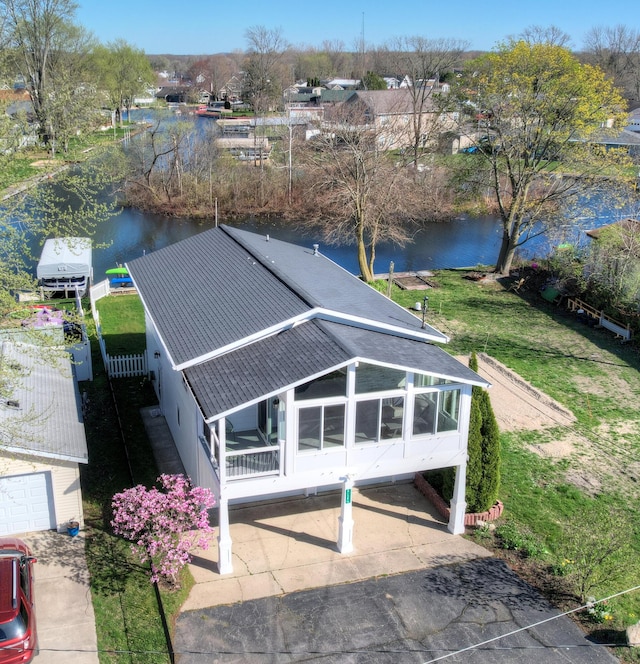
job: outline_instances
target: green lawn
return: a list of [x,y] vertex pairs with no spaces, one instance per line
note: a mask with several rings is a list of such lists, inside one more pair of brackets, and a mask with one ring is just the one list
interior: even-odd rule
[[96,304],[99,313],[103,339],[105,340],[108,353],[112,355],[138,354],[145,350],[146,344],[144,311],[139,296],[134,295],[123,295],[111,296],[100,299]]

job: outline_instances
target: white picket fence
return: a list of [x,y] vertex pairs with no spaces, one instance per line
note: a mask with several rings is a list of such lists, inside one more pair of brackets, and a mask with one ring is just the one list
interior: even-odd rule
[[146,376],[148,373],[147,355],[146,350],[141,354],[137,355],[115,356],[106,355],[106,366],[108,374],[111,378],[116,378],[140,376]]
[[146,350],[140,354],[112,356],[107,353],[105,344],[102,335],[99,313],[95,306],[95,302],[105,296],[109,296],[110,292],[108,279],[96,285],[91,289],[90,296],[92,311],[95,323],[98,340],[105,368],[110,378],[122,378],[148,375],[148,363]]

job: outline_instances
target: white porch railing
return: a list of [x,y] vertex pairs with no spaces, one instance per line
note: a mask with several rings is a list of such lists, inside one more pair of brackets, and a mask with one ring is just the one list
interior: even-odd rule
[[279,473],[280,446],[270,446],[257,449],[249,449],[225,454],[225,463],[227,478],[232,479],[241,477],[270,475]]
[[[209,459],[218,478],[222,483],[229,479],[237,479],[270,475],[278,475],[280,471],[280,445],[274,445],[257,448],[252,448],[230,452],[222,450],[221,442],[214,431],[212,431],[213,443],[213,451],[209,453]],[[200,437],[201,444],[206,449],[211,450],[204,437]]]

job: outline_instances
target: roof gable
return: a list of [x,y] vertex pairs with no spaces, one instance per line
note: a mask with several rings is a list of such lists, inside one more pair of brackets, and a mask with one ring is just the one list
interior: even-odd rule
[[306,322],[187,369],[183,373],[206,420],[210,420],[244,406],[308,381],[313,377],[321,375],[356,360],[361,360],[428,374],[468,384],[488,386],[486,381],[440,348],[431,344],[337,323],[316,320]]

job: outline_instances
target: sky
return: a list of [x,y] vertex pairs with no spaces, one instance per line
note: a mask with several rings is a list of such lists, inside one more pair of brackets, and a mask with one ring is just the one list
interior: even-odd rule
[[465,0],[399,0],[395,2],[339,0],[323,0],[319,2],[284,0],[243,0],[237,4],[231,1],[193,0],[184,3],[174,0],[110,0],[106,3],[95,0],[78,0],[76,22],[89,30],[104,44],[121,38],[149,54],[211,54],[246,49],[245,30],[253,26],[281,29],[286,40],[293,45],[321,47],[324,41],[341,41],[347,50],[355,50],[363,33],[367,46],[378,46],[395,37],[419,35],[430,38],[453,38],[469,41],[469,50],[490,50],[507,36],[516,36],[529,25],[557,26],[572,37],[571,48],[582,49],[585,34],[593,27],[625,24],[634,29],[640,28],[640,24],[629,0],[542,0],[522,2],[518,0],[495,0],[488,2]]

